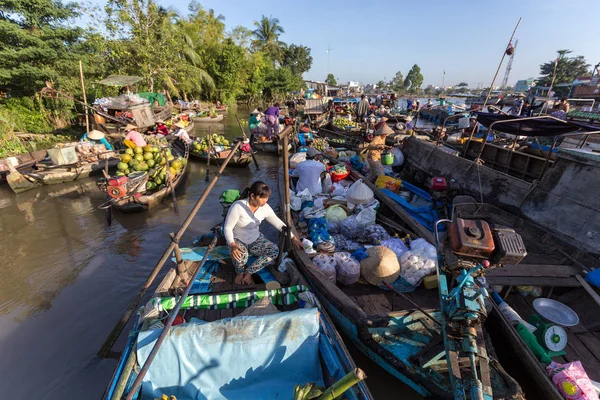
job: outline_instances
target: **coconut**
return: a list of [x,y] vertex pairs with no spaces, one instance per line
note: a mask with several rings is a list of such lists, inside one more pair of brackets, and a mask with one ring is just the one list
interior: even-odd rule
[[401,271],[397,256],[395,254],[392,250],[384,246],[376,246],[369,248],[366,252],[368,256],[360,262],[361,275],[366,281],[375,286],[381,286],[383,281],[390,284],[396,280],[399,276]]

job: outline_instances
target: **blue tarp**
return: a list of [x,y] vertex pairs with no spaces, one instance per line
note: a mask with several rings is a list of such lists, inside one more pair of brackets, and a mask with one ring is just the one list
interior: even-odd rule
[[[440,218],[431,205],[420,207],[416,207],[411,204],[403,197],[388,189],[384,188],[381,190],[404,209],[418,222],[432,232],[433,232],[435,222]],[[403,181],[403,187],[407,186]],[[415,188],[414,186],[412,187],[419,190],[421,189]]]
[[[294,386],[311,382],[323,385],[322,374],[319,358],[319,317],[317,309],[311,308],[264,316],[234,317],[204,324],[188,323],[171,328],[144,379],[141,399],[161,398],[162,394],[173,395],[179,400],[248,399],[294,399]],[[152,330],[139,333],[137,354],[139,365],[144,364],[161,330]]]

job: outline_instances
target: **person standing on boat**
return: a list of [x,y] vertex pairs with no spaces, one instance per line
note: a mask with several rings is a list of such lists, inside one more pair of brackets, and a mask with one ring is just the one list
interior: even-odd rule
[[251,115],[248,122],[250,131],[253,134],[258,133],[259,126],[260,124],[260,120],[259,116],[260,112],[258,109],[254,109],[251,113]]
[[[260,225],[264,219],[280,231],[285,227],[284,222],[279,219],[267,202],[271,194],[271,190],[268,185],[260,181],[256,181],[242,192],[240,200],[235,201],[228,210],[224,225],[224,234],[236,273],[235,284],[252,284],[251,275],[261,270],[266,266],[275,261],[279,253],[277,245],[265,238],[260,231]],[[302,249],[302,243],[292,233],[292,240],[297,247]],[[257,256],[256,260],[249,266],[247,264],[249,255]]]
[[386,175],[381,162],[381,155],[385,148],[386,137],[395,132],[386,124],[385,124],[374,133],[374,138],[367,148],[367,159],[370,166],[370,180],[375,181],[379,175]]
[[273,134],[278,135],[279,131],[279,115],[280,117],[279,103],[275,103],[273,106],[268,108],[265,113],[267,128],[266,136],[270,140]]
[[358,122],[364,122],[370,109],[370,105],[366,95],[363,94],[359,103],[356,109],[356,114]]
[[174,129],[175,129],[172,135],[181,139],[187,143],[188,144],[192,143],[192,140],[189,135],[187,131],[184,129],[185,127],[182,121],[180,121],[175,124],[174,125]]
[[296,193],[300,192],[307,188],[310,192],[312,196],[322,192],[322,180],[326,172],[326,168],[324,164],[316,159],[321,153],[313,147],[309,147],[306,152],[306,160],[299,163],[295,169],[292,176],[299,178],[296,187]]
[[131,141],[137,146],[142,147],[146,146],[146,143],[143,137],[140,133],[135,130],[136,126],[129,124],[125,127],[124,132],[126,133],[125,140],[127,140]]
[[86,133],[80,138],[80,141],[85,141],[90,142],[94,144],[102,144],[106,147],[107,151],[112,151],[114,150],[112,145],[106,140],[105,135],[102,131],[95,130],[90,131],[92,132]]

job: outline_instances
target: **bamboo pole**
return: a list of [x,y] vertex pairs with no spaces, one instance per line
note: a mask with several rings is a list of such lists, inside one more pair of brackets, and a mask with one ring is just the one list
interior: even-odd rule
[[88,132],[89,134],[90,129],[89,120],[88,109],[87,100],[84,82],[83,70],[82,66],[82,62],[80,59],[79,64],[80,74],[80,78],[82,89],[83,98],[85,107],[84,110],[85,114],[86,126],[86,132]]
[[290,201],[290,189],[289,166],[289,159],[288,142],[288,138],[289,132],[283,136],[282,140],[283,144],[283,159],[284,181],[285,191],[284,196],[286,205],[285,206],[284,213],[285,223],[288,228],[292,226],[291,222]]
[[105,341],[98,353],[99,357],[105,357],[108,353],[119,336],[122,330],[134,312],[138,307],[140,302],[148,289],[151,285],[165,263],[169,258],[176,245],[179,241],[189,226],[199,210],[216,184],[236,150],[240,147],[242,141],[238,141],[229,155],[204,191],[202,195],[188,215],[168,247],[155,267],[146,280],[142,287],[131,302],[123,316],[117,323]]
[[155,343],[138,375],[135,380],[125,400],[131,400],[135,397],[144,377],[161,346],[178,313],[187,297],[196,278],[208,259],[218,240],[218,235],[215,235],[208,248],[200,264],[188,282],[184,291],[175,306],[170,312],[169,317],[160,335]]
[[350,372],[323,392],[323,394],[316,399],[319,400],[332,400],[337,398],[343,395],[350,388],[366,378],[366,374],[359,368],[355,368],[354,370]]
[[550,88],[548,91],[548,101],[550,100],[551,96],[551,94],[555,80],[556,76],[556,71],[560,55],[560,53],[555,62],[553,73],[552,81],[551,82]]
[[[496,80],[502,65],[503,61],[506,56],[506,50],[511,44],[515,34],[520,24],[522,17],[520,17],[515,27],[506,47],[504,48],[502,57],[499,64],[496,72],[488,90],[486,98],[482,107],[482,110],[484,110],[490,97]],[[473,137],[477,125],[475,124],[472,130],[468,141],[466,145],[465,149],[468,149]]]

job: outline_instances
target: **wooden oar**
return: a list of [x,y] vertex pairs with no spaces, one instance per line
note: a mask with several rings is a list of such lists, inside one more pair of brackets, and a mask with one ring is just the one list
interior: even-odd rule
[[101,357],[105,357],[108,353],[119,336],[122,330],[138,307],[140,302],[162,268],[171,255],[175,247],[189,226],[199,210],[216,184],[222,173],[235,152],[242,143],[238,141],[221,167],[204,191],[202,195],[188,215],[185,220],[165,251],[153,270],[147,278],[145,282],[129,305],[124,314],[114,327],[97,354]]
[[131,400],[135,397],[144,377],[171,327],[182,305],[185,301],[190,291],[193,284],[199,273],[208,259],[218,240],[218,235],[215,236],[208,247],[200,264],[190,279],[183,293],[174,307],[170,312],[169,317],[160,335],[155,343],[138,375],[135,380],[125,400]]
[[[239,119],[238,115],[236,113],[236,119],[237,121],[243,136],[245,138],[247,137]],[[250,153],[253,160],[255,164],[257,170],[260,170],[260,168],[255,157],[253,150],[252,146]],[[252,145],[252,143],[250,144]]]

